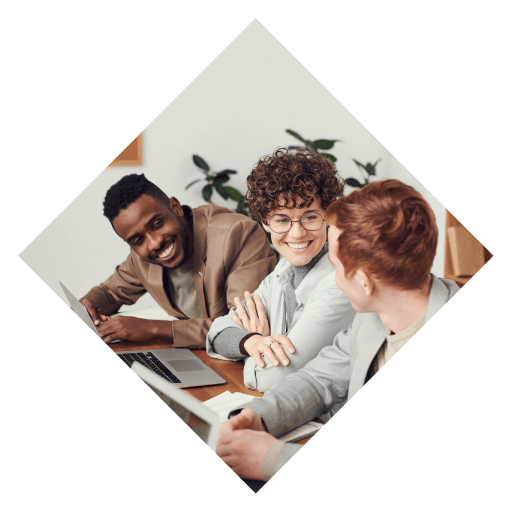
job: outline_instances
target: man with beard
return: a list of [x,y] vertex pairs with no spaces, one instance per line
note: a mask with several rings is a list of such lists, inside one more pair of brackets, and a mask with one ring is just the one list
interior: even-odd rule
[[[174,196],[170,198],[143,175],[132,174],[124,177],[109,189],[104,200],[104,214],[110,221],[114,230],[130,247],[130,255],[105,282],[91,289],[81,300],[97,326],[100,335],[106,343],[119,339],[137,342],[164,341],[171,342],[176,347],[204,347],[207,333],[214,318],[225,315],[234,304],[234,296],[240,296],[247,289],[253,290],[274,269],[276,262],[275,255],[261,227],[255,222],[226,208],[213,205],[206,205],[193,209],[181,204]],[[141,319],[128,316],[108,317],[124,305],[132,305],[147,291],[169,315],[180,319],[175,321]]]

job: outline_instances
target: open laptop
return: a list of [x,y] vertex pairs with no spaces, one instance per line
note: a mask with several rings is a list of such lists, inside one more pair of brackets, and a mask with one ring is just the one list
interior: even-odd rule
[[165,379],[157,375],[137,362],[134,362],[131,368],[197,435],[215,451],[216,440],[220,422],[218,414],[205,406],[198,400],[171,384]]
[[[135,362],[140,363],[179,388],[213,385],[225,383],[225,380],[193,354],[191,350],[183,348],[171,348],[167,349],[158,349],[139,351],[125,351],[116,353],[124,362],[130,366]],[[87,310],[71,292],[59,281],[62,288],[74,312],[99,336],[98,331]]]

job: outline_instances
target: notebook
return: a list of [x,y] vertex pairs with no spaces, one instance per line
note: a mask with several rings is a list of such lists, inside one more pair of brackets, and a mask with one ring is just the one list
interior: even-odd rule
[[[225,380],[205,364],[188,349],[184,348],[170,348],[166,349],[143,350],[118,352],[117,355],[130,367],[135,361],[151,370],[169,382],[180,388],[213,385],[225,383]],[[99,336],[98,331],[87,310],[71,292],[60,282],[62,288],[74,312]]]

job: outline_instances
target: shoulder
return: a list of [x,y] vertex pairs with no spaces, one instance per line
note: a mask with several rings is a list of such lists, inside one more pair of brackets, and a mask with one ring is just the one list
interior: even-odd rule
[[376,313],[356,313],[352,322],[349,327],[342,330],[335,335],[331,350],[335,353],[341,352],[348,355],[352,361],[359,357],[359,352],[379,340],[384,340],[387,330]]
[[452,298],[459,290],[459,286],[454,281],[450,279],[440,278],[432,274],[432,278],[433,282],[431,288],[432,290],[441,289],[448,294],[448,300]]
[[309,298],[317,297],[322,300],[327,292],[328,296],[338,297],[344,301],[348,301],[343,293],[336,284],[335,275],[335,270],[328,258],[328,254],[324,254],[312,269],[308,273],[297,289],[296,292],[304,302],[308,302]]
[[204,205],[194,209],[193,208],[194,227],[206,227],[210,229],[229,230],[236,226],[251,230],[259,225],[253,220],[243,215],[235,213],[224,207],[213,205]]

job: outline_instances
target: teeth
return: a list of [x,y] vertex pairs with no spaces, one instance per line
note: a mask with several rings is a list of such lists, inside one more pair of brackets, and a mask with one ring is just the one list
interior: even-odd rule
[[161,258],[165,258],[169,256],[172,252],[174,248],[174,244],[173,244],[170,246],[165,250],[161,253],[160,253],[158,257]]
[[289,246],[293,249],[299,249],[306,248],[309,244],[311,242],[305,242],[307,243],[298,244],[294,244],[288,243]]

